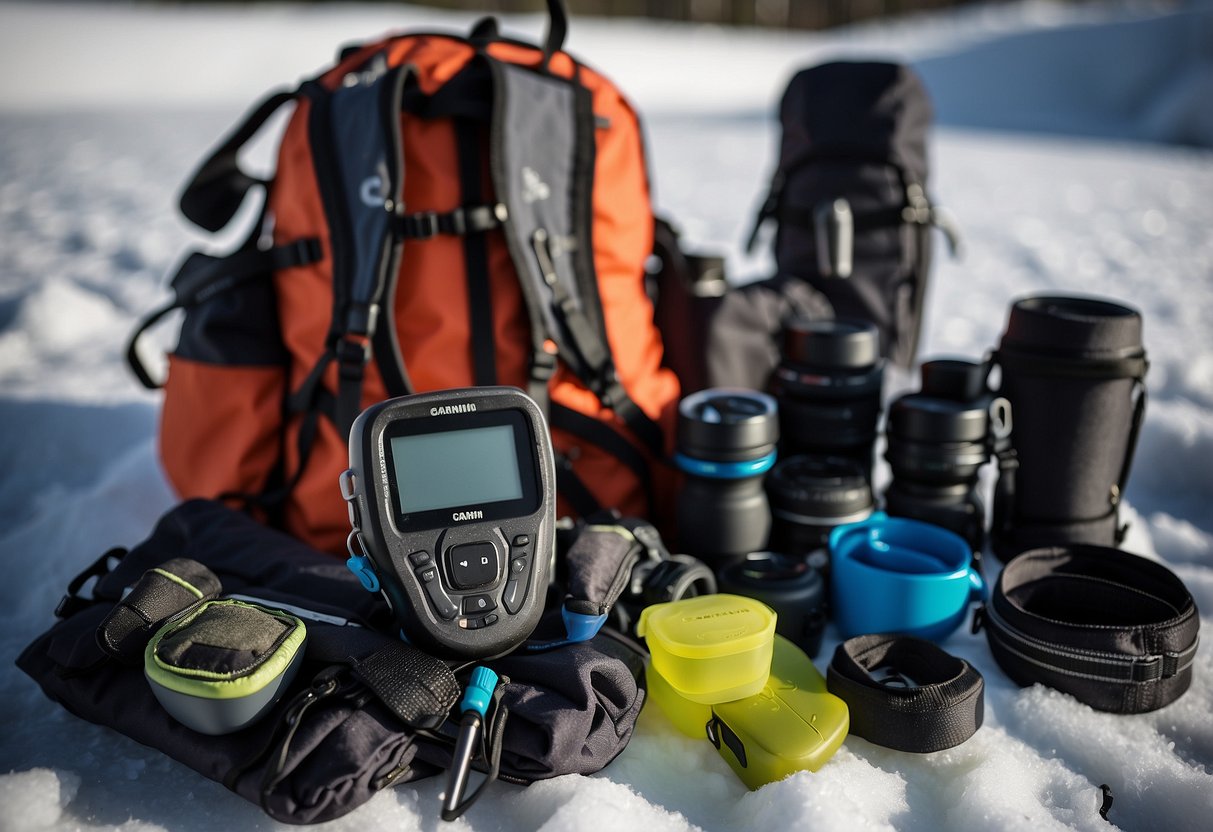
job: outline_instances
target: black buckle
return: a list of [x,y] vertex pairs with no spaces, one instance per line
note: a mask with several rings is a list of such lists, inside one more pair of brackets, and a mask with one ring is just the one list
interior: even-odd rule
[[537,381],[548,382],[554,374],[557,366],[557,358],[555,352],[549,352],[545,349],[541,349],[534,352],[530,370],[530,377]]
[[289,250],[290,257],[287,267],[305,265],[319,261],[322,257],[322,247],[319,238],[310,237],[297,240],[289,244]]
[[348,336],[343,336],[334,343],[334,354],[340,365],[344,367],[355,366],[362,368],[371,360],[371,347],[369,339],[359,339]]
[[432,238],[441,232],[438,214],[432,210],[413,214],[406,215],[401,218],[401,226],[403,234],[406,238],[422,240]]
[[1150,656],[1132,661],[1130,672],[1132,682],[1150,682],[1165,678],[1164,668],[1165,660],[1163,656]]

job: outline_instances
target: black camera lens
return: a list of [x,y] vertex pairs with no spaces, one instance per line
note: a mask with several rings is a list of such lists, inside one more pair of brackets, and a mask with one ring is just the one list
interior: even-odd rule
[[868,480],[860,463],[849,458],[808,455],[799,455],[780,460],[766,477],[766,487],[772,515],[772,526],[769,548],[781,552],[803,555],[827,545],[830,532],[837,526],[867,519],[873,509],[873,497]]
[[763,602],[777,612],[776,631],[796,644],[810,656],[815,656],[820,647],[825,621],[826,588],[822,575],[802,558],[768,551],[749,553],[744,560],[732,564],[719,571],[717,584],[720,592],[750,597]]
[[688,476],[678,499],[677,519],[682,550],[710,561],[714,566],[765,546],[770,529],[770,510],[761,480],[774,463],[779,435],[778,407],[772,397],[756,391],[726,388],[710,388],[685,397],[679,404],[676,464]]
[[986,384],[987,367],[980,363],[948,358],[922,364],[922,391],[898,397],[889,408],[886,456],[894,478],[884,497],[887,513],[940,525],[962,535],[976,551],[984,544],[984,508],[977,492],[978,474],[992,453],[994,421],[992,415],[1000,412]]
[[954,531],[966,540],[975,552],[980,552],[984,539],[985,508],[975,484],[963,483],[952,485],[925,485],[904,479],[894,479],[884,494],[885,510],[887,514],[922,521]]
[[987,438],[989,421],[985,401],[954,401],[919,393],[899,397],[890,407],[887,428],[888,447],[885,454],[895,477],[906,477],[917,481],[950,484],[967,482],[975,477],[988,456]]
[[878,329],[870,322],[850,319],[814,320],[792,319],[784,328],[782,360],[772,376],[771,389],[780,402],[782,450],[785,455],[805,453],[840,454],[858,460],[870,473],[873,447],[880,410],[884,363],[880,356]]

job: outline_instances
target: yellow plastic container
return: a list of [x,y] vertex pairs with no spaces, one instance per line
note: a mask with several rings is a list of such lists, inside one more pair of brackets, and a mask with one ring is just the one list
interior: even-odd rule
[[646,666],[646,678],[647,702],[656,704],[682,734],[692,738],[703,739],[706,735],[706,727],[712,719],[712,705],[694,702],[679,695],[650,661]]
[[647,640],[653,666],[678,695],[694,702],[709,704],[752,696],[762,690],[770,671],[776,616],[771,609],[757,600],[728,594],[714,594],[650,606],[643,610],[636,631]]
[[651,665],[647,673],[649,696],[685,735],[707,737],[746,786],[753,790],[801,770],[816,771],[839,749],[849,730],[849,713],[845,702],[828,692],[826,682],[805,653],[788,640],[776,635],[772,668],[767,683],[758,695],[709,706],[683,699]]

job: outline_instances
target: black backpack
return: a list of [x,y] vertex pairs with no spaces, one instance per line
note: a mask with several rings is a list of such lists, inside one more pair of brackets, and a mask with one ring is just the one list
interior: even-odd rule
[[781,101],[782,141],[778,166],[747,246],[752,249],[762,226],[770,219],[777,223],[774,252],[780,280],[774,288],[782,294],[789,282],[803,281],[826,297],[837,316],[870,320],[880,329],[883,354],[893,362],[911,368],[916,355],[932,252],[931,228],[938,227],[946,233],[954,252],[957,241],[952,227],[927,198],[928,172],[927,135],[932,119],[932,107],[925,87],[914,70],[899,64],[837,62],[799,71],[790,82]]

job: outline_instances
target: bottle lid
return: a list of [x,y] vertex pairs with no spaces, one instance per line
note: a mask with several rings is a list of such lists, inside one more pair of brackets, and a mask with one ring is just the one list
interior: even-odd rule
[[797,318],[792,320],[785,326],[783,334],[783,355],[786,360],[826,370],[863,370],[875,366],[880,358],[879,332],[874,324],[858,319],[838,318],[831,320],[809,320]]

